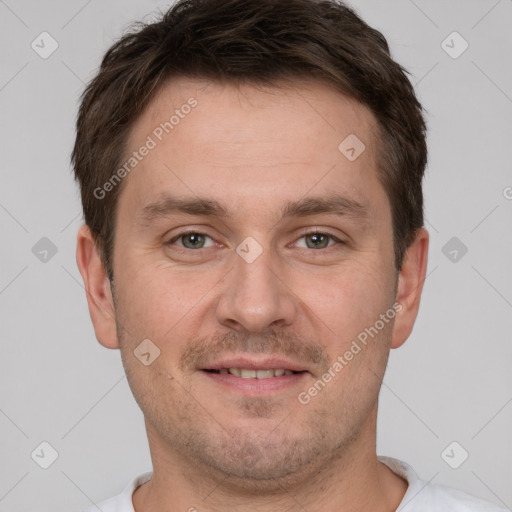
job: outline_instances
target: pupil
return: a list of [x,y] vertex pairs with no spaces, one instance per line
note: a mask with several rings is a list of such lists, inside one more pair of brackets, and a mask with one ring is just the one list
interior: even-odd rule
[[197,247],[197,245],[200,245],[201,241],[201,235],[194,233],[187,235],[185,239],[186,243],[185,245],[189,244],[193,247]]
[[313,243],[313,247],[318,247],[324,245],[325,245],[325,243],[323,244],[321,243],[326,241],[324,240],[327,239],[324,235],[320,234],[312,234],[314,235],[310,235],[312,243]]

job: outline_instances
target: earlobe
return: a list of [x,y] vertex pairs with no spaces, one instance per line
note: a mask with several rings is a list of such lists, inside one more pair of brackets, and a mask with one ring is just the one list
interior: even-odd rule
[[109,279],[102,263],[92,234],[88,226],[84,225],[78,231],[77,238],[76,261],[84,283],[90,316],[95,330],[96,337],[101,344],[107,348],[114,349],[119,348],[116,328],[115,311]]
[[417,233],[414,241],[406,252],[401,269],[399,273],[396,300],[398,304],[393,333],[391,347],[396,348],[400,347],[407,339],[412,331],[417,316],[426,273],[428,255],[429,235],[426,229],[421,228]]

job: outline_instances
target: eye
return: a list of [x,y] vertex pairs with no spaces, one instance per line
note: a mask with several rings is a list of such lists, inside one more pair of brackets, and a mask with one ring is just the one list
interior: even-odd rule
[[[194,250],[195,249],[202,249],[214,246],[216,244],[211,237],[203,233],[195,231],[187,231],[179,234],[167,242],[166,245],[177,245],[178,248]],[[299,239],[299,241],[305,239],[305,245],[302,245],[298,242],[294,245],[298,247],[310,249],[325,249],[337,244],[343,244],[344,242],[333,235],[324,232],[314,231],[302,235]]]
[[[336,242],[343,244],[341,240],[334,236],[328,233],[324,233],[315,231],[315,232],[306,233],[301,236],[299,240],[304,239],[306,248],[315,249],[324,249],[331,246],[336,244]],[[332,241],[335,243],[328,243]]]
[[209,245],[205,245],[207,239],[214,241],[206,234],[193,231],[189,231],[180,234],[175,237],[165,244],[167,245],[171,245],[178,241],[182,242],[178,244],[177,243],[178,247],[182,247],[186,249],[201,249],[207,247],[213,246],[214,242]]

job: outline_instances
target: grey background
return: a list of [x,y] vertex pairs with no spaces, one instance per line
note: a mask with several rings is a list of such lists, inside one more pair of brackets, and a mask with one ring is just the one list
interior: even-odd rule
[[[96,341],[88,313],[82,281],[75,263],[75,236],[81,221],[81,207],[69,164],[79,94],[94,73],[104,52],[129,24],[169,2],[76,0],[70,1],[0,0],[0,68],[1,154],[0,223],[2,238],[0,281],[1,356],[0,361],[0,511],[75,512],[121,491],[135,475],[152,469],[142,415],[130,392],[118,352],[105,349]],[[409,342],[392,353],[381,396],[377,452],[408,461],[424,480],[452,486],[512,508],[512,343],[512,280],[511,263],[512,177],[510,160],[512,99],[512,4],[511,0],[395,1],[355,0],[351,3],[370,24],[385,33],[395,58],[411,71],[420,99],[428,111],[430,160],[425,183],[426,212],[431,239],[428,273],[419,318]],[[30,47],[43,30],[49,32],[60,46],[45,60]],[[469,43],[469,48],[455,60],[440,45],[455,30]],[[45,440],[60,454],[46,471],[30,455]],[[457,469],[451,469],[440,454],[453,440],[460,444],[450,454],[452,464],[466,450],[470,457]],[[454,247],[442,248],[454,236],[469,249],[453,263]],[[38,242],[46,236],[58,251],[41,262],[47,242]],[[460,50],[460,40],[447,43]]]

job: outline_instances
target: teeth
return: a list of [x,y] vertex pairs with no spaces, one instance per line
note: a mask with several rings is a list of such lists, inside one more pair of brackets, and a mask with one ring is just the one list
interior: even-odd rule
[[274,370],[270,369],[266,370],[257,370],[256,373],[256,378],[260,379],[264,379],[274,377]]
[[230,368],[228,369],[221,369],[219,372],[224,374],[229,373],[237,377],[246,378],[250,378],[265,379],[274,377],[278,377],[284,375],[290,375],[294,372],[290,370],[280,369],[265,369],[257,370],[241,368]]

